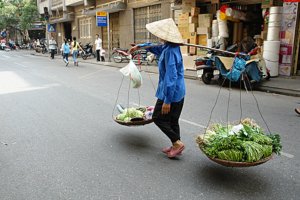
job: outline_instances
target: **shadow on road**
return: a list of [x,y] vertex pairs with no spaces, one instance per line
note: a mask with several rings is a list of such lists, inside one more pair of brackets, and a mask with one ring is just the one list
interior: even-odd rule
[[266,194],[271,193],[272,189],[269,180],[264,176],[260,172],[259,168],[229,168],[223,167],[213,163],[209,163],[209,161],[202,163],[203,167],[198,171],[197,178],[205,182],[207,186],[216,191],[220,191],[238,196],[242,199],[248,196],[254,196],[265,193]]
[[120,147],[125,151],[124,153],[128,152],[132,153],[136,153],[138,154],[144,152],[144,153],[147,152],[154,150],[158,151],[157,150],[157,148],[152,144],[155,144],[155,141],[148,135],[146,135],[147,133],[140,131],[142,132],[137,133],[136,131],[132,132],[125,131],[115,136],[114,140],[115,139],[119,147]]

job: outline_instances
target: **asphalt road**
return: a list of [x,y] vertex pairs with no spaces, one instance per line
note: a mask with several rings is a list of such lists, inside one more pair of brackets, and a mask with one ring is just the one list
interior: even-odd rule
[[[34,56],[25,51],[0,52],[0,200],[63,200],[67,199],[78,200],[139,200],[143,199],[166,200],[182,199],[186,200],[257,199],[273,199],[295,200],[300,198],[300,157],[299,116],[295,115],[294,108],[300,104],[300,98],[258,92],[254,93],[259,103],[261,111],[271,131],[281,134],[283,146],[283,154],[260,166],[248,168],[227,168],[213,163],[199,150],[195,142],[195,137],[203,131],[208,122],[211,111],[219,89],[216,85],[207,86],[196,80],[186,80],[187,93],[181,121],[182,139],[186,145],[186,149],[181,157],[171,161],[161,152],[161,148],[170,145],[168,140],[153,123],[143,127],[129,128],[118,125],[112,119],[112,113],[118,90],[122,77],[117,68],[91,64],[79,63],[79,67],[75,67],[71,64],[67,68],[59,57],[53,60],[49,58]],[[158,75],[142,73],[144,80],[139,99],[137,90],[130,90],[130,104],[154,105],[155,101],[153,89],[149,76],[156,86]],[[266,129],[251,93],[242,92],[243,117],[252,117]],[[212,115],[212,121],[226,121],[229,90],[222,89],[219,101]],[[238,120],[240,113],[240,93],[238,89],[232,89],[230,95],[229,120]],[[122,87],[118,103],[127,105],[128,83],[127,78]]]

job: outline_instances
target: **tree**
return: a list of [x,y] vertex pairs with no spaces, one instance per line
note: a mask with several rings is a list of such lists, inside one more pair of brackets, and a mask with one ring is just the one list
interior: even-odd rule
[[20,32],[22,36],[27,35],[27,31],[30,27],[34,21],[39,20],[39,15],[35,0],[0,0],[0,29],[4,29],[4,28],[13,32],[15,32],[19,31]]

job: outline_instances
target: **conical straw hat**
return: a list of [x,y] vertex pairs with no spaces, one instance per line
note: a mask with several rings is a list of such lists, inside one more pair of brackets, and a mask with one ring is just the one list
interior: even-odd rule
[[147,24],[146,23],[146,28],[149,32],[158,37],[166,41],[174,43],[183,43],[183,40],[181,34],[178,29],[173,19],[171,18],[167,18],[169,19],[165,19]]

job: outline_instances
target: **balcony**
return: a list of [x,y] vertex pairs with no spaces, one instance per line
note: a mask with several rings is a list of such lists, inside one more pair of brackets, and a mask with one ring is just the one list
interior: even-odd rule
[[66,6],[72,7],[73,6],[84,5],[84,0],[65,0]]
[[52,0],[52,8],[61,7],[63,6],[63,0]]

